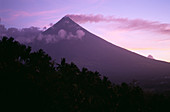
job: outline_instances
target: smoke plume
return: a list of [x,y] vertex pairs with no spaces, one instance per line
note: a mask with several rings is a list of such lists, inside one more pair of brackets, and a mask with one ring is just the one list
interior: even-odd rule
[[121,18],[117,18],[113,16],[109,16],[105,17],[102,15],[85,15],[81,14],[77,15],[72,14],[70,15],[66,15],[68,16],[74,20],[75,21],[79,23],[94,22],[96,23],[101,22],[109,22],[115,24],[113,23],[118,23],[118,24],[117,28],[121,29],[130,30],[142,30],[151,31],[164,34],[168,34],[169,36],[170,32],[170,24],[157,22],[158,21],[149,21],[141,19],[135,19]]

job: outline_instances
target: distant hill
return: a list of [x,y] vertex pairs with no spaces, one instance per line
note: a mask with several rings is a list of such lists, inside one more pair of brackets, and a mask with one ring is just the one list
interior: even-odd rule
[[101,38],[91,33],[76,23],[67,16],[65,16],[58,22],[38,36],[35,41],[30,44],[34,50],[42,48],[43,49],[58,62],[62,58],[66,58],[68,62],[72,62],[76,63],[80,67],[86,67],[90,70],[99,72],[103,75],[106,75],[111,81],[116,83],[123,82],[130,82],[136,80],[143,86],[147,89],[157,88],[164,89],[168,89],[170,86],[169,80],[170,74],[170,63],[165,62],[151,59],[140,55],[133,52],[117,46],[113,44],[108,42]]

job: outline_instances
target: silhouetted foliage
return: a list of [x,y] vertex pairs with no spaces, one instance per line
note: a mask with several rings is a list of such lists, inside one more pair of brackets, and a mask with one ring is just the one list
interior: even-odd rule
[[13,111],[20,111],[24,112],[28,111],[45,112],[96,112],[160,112],[169,110],[170,100],[169,96],[161,95],[157,95],[149,93],[144,93],[140,87],[134,83],[127,84],[123,83],[119,85],[112,84],[105,75],[102,77],[98,72],[94,72],[90,71],[86,68],[82,68],[81,70],[73,63],[68,64],[64,58],[61,61],[61,63],[57,64],[42,50],[35,52],[31,52],[31,47],[28,47],[19,43],[12,38],[3,37],[0,41],[0,82],[0,101],[2,105],[1,111],[9,111],[10,108]]

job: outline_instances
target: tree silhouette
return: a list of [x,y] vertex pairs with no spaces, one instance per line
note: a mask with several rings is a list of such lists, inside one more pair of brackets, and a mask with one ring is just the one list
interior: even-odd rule
[[41,49],[35,52],[31,52],[31,47],[23,45],[16,41],[12,38],[3,37],[0,41],[0,90],[1,90],[0,94],[1,110],[10,111],[9,109],[12,109],[12,111],[21,111],[28,112],[32,111],[45,112],[52,112],[56,111],[63,112],[125,112],[158,112],[170,110],[169,108],[170,102],[170,94],[162,95],[155,94],[149,93],[145,93],[139,86],[134,83],[126,84],[128,83],[123,83],[119,85],[111,83],[107,77],[99,74],[101,73],[90,71],[86,68],[79,69],[73,62],[67,64],[65,58],[61,59],[61,62],[58,64],[52,60],[50,56]]

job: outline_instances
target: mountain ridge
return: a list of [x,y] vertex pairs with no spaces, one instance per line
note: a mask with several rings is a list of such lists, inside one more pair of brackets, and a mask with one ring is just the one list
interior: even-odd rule
[[75,62],[78,66],[82,67],[86,67],[90,70],[95,71],[97,71],[103,75],[106,75],[111,81],[116,82],[129,82],[133,80],[138,80],[142,82],[143,84],[143,80],[148,80],[148,84],[151,81],[147,79],[155,79],[155,77],[159,77],[155,80],[159,80],[160,77],[169,76],[170,74],[170,63],[158,60],[148,59],[148,58],[131,51],[127,50],[126,49],[113,44],[99,37],[83,28],[72,20],[69,17],[65,16],[58,22],[48,29],[42,33],[43,34],[45,39],[48,39],[48,35],[53,36],[53,39],[60,39],[54,43],[52,39],[52,41],[48,43],[42,43],[42,41],[36,41],[36,46],[34,43],[33,48],[40,48],[44,49],[47,53],[59,62],[60,58],[65,58],[70,62]]
[[[52,28],[55,27],[57,27],[58,23],[61,23],[59,22],[64,23],[61,21],[67,21],[65,22],[66,24],[68,20],[70,24],[70,20],[73,24],[76,24],[74,25],[79,27],[78,28],[82,29],[80,30],[85,30],[86,31],[92,35],[95,35],[93,36],[97,37],[103,41],[105,41],[105,42],[120,48],[130,52],[141,56],[145,58],[147,58],[147,57],[132,51],[127,49],[114,44],[100,37],[95,34],[92,33],[86,29],[85,29],[75,22],[67,15],[62,18],[62,19],[52,26]],[[42,33],[44,34],[48,34],[49,32],[50,29],[51,31],[51,27],[49,28]],[[153,59],[160,62],[161,62],[169,63],[170,65],[170,62],[165,61],[161,60]]]

